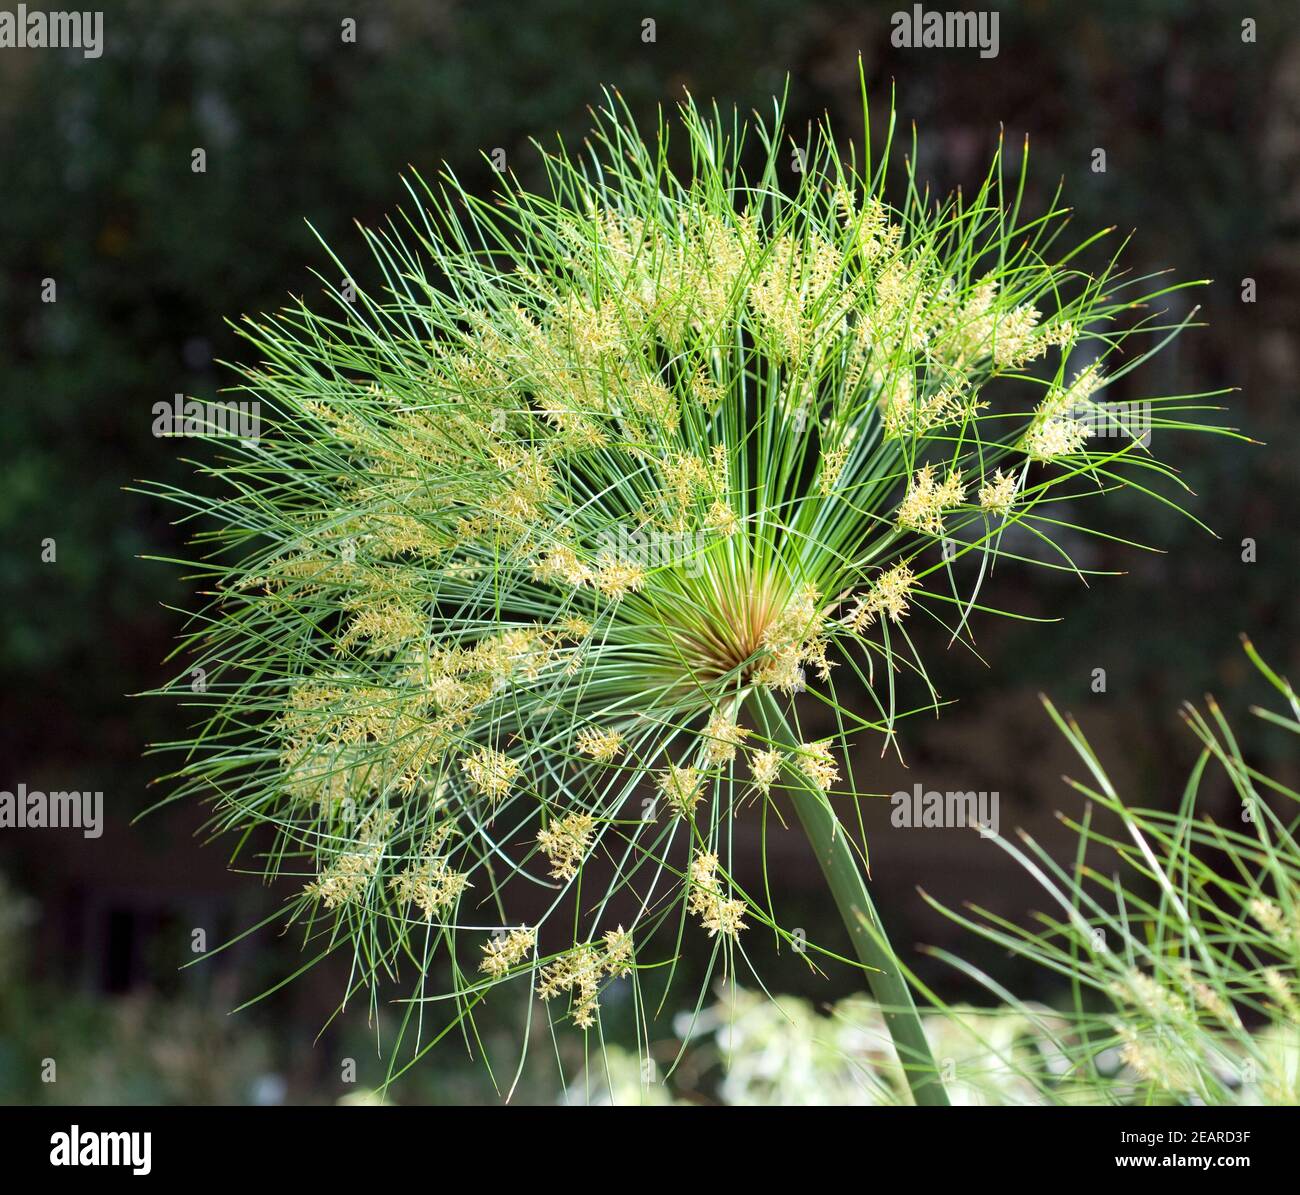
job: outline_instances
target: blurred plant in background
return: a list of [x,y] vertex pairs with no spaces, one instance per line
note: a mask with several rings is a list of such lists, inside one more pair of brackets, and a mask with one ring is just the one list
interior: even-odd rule
[[[1300,794],[1248,762],[1216,700],[1207,696],[1204,710],[1187,703],[1183,716],[1203,748],[1175,809],[1124,803],[1078,724],[1047,703],[1049,712],[1087,767],[1090,780],[1069,782],[1088,802],[1082,819],[1066,819],[1078,842],[1073,867],[1061,865],[1033,839],[999,843],[1038,881],[1052,906],[1030,929],[987,916],[971,901],[972,916],[942,909],[976,934],[1060,976],[1074,996],[1063,1023],[1013,999],[997,979],[945,951],[939,953],[1033,1025],[1057,1049],[1053,1075],[1021,1069],[1049,1099],[1061,1083],[1100,1102],[1295,1104],[1300,1101],[1300,945]],[[1285,700],[1281,711],[1252,707],[1253,714],[1271,727],[1300,736],[1300,704],[1290,683],[1272,671],[1247,640],[1244,647],[1252,663]],[[1207,769],[1219,765],[1240,801],[1236,824],[1215,822],[1197,807]]]
[[[349,286],[325,315],[300,302],[243,327],[260,360],[242,370],[238,392],[264,411],[259,439],[210,438],[215,489],[158,488],[195,526],[196,568],[213,598],[185,640],[206,685],[185,702],[201,711],[198,734],[165,749],[183,753],[175,795],[213,801],[217,829],[276,836],[258,862],[269,876],[306,875],[287,911],[319,958],[341,947],[373,1007],[381,981],[415,965],[411,1015],[417,1055],[467,1019],[492,985],[523,976],[584,1030],[598,1028],[601,989],[630,974],[639,1011],[644,960],[698,919],[723,969],[759,969],[741,937],[754,924],[793,944],[772,903],[784,880],[763,862],[761,895],[732,852],[733,822],[746,802],[779,820],[774,793],[786,796],[803,826],[922,1103],[943,1099],[914,1008],[864,884],[851,827],[861,789],[838,770],[851,740],[940,700],[909,626],[922,615],[969,649],[985,580],[1002,561],[1089,574],[1062,541],[1103,535],[1072,512],[1090,498],[1129,488],[1175,507],[1185,486],[1149,445],[1180,429],[1235,434],[1205,421],[1212,393],[1162,395],[1114,408],[1096,398],[1113,377],[1138,370],[1188,324],[1164,318],[1162,299],[1193,284],[1124,277],[1118,249],[1094,275],[1076,263],[1104,234],[1062,243],[1064,210],[1022,211],[1027,154],[1008,180],[999,152],[979,189],[936,200],[911,172],[896,203],[885,188],[895,124],[875,146],[862,77],[864,144],[843,148],[826,124],[795,146],[794,181],[786,181],[783,110],[766,123],[685,102],[648,137],[615,97],[598,114],[583,157],[548,153],[540,192],[510,182],[487,203],[465,192],[448,169],[436,187],[412,187],[419,209],[364,235],[385,279],[376,293]],[[837,725],[831,740],[804,731],[796,696]],[[855,676],[866,711],[840,699],[831,669]],[[541,915],[514,912],[529,888],[544,894]],[[681,136],[690,166],[675,174],[667,153]],[[825,962],[837,952],[802,938],[796,947]]]
[[84,994],[68,994],[48,985],[27,983],[28,956],[36,928],[36,903],[20,895],[0,876],[0,1033],[0,1101],[6,1104],[50,1102],[77,1104],[188,1103],[251,1103],[267,1086],[269,1053],[266,1036],[228,1018],[228,1002],[219,1007],[191,999],[162,999],[139,996],[109,1004]]

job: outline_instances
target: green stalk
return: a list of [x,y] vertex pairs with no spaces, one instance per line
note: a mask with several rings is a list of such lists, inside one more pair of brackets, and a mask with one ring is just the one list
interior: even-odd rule
[[[801,772],[791,768],[789,794],[835,900],[858,957],[865,966],[871,992],[885,1020],[917,1106],[948,1106],[949,1102],[905,977],[871,900],[848,835],[823,793]],[[755,694],[766,736],[774,743],[798,752],[799,743],[771,692],[759,688]]]

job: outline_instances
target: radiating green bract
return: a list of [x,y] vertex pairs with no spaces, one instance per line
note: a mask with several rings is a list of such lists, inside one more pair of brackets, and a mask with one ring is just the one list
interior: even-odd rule
[[[186,642],[205,680],[176,795],[215,799],[216,825],[247,837],[316,948],[352,951],[356,987],[412,972],[423,1050],[429,1001],[447,997],[447,1026],[463,1020],[491,986],[517,978],[585,1028],[597,1025],[603,986],[630,974],[639,1000],[644,969],[674,959],[684,933],[710,936],[720,965],[734,968],[760,926],[767,946],[790,937],[773,910],[781,874],[738,874],[732,815],[793,786],[830,815],[855,809],[847,740],[938,702],[917,642],[964,643],[993,564],[1076,570],[1060,538],[1090,533],[1068,517],[1075,501],[1131,486],[1172,505],[1181,483],[1151,451],[1166,430],[1201,427],[1207,395],[1158,397],[1141,407],[1107,408],[1101,394],[1177,334],[1150,304],[1176,288],[1079,268],[1104,233],[1062,249],[1065,209],[1023,214],[1024,162],[1008,183],[1000,150],[975,193],[937,201],[869,144],[842,151],[825,127],[789,145],[780,120],[746,122],[687,102],[648,139],[614,97],[600,113],[584,157],[546,153],[544,194],[504,185],[484,201],[445,172],[435,187],[414,180],[412,213],[364,236],[385,281],[377,294],[338,295],[325,315],[301,303],[241,327],[258,358],[240,389],[261,404],[264,433],[252,444],[227,443],[202,466],[217,497],[163,491],[200,521],[201,575],[213,596]],[[776,700],[789,735],[751,714],[758,695]],[[837,678],[870,702],[853,711],[836,695]],[[800,712],[822,726],[821,739],[798,731]],[[810,944],[808,960],[837,957]]]

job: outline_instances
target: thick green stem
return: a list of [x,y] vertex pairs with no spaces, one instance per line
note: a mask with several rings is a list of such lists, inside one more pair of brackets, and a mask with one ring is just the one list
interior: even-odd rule
[[[917,1105],[948,1106],[948,1100],[909,987],[866,888],[850,839],[823,793],[797,769],[791,768],[789,794],[833,895],[856,952],[865,967],[872,994],[880,1008]],[[774,697],[761,688],[755,693],[766,735],[773,743],[798,751],[799,745]]]

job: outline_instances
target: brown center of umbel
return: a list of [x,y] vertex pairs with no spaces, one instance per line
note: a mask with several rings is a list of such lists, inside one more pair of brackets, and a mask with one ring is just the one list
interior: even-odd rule
[[780,603],[767,582],[745,587],[742,591],[718,585],[715,581],[705,581],[697,595],[697,604],[690,608],[674,629],[674,646],[696,679],[703,681],[713,680],[753,663],[765,647],[765,634],[780,612]]

